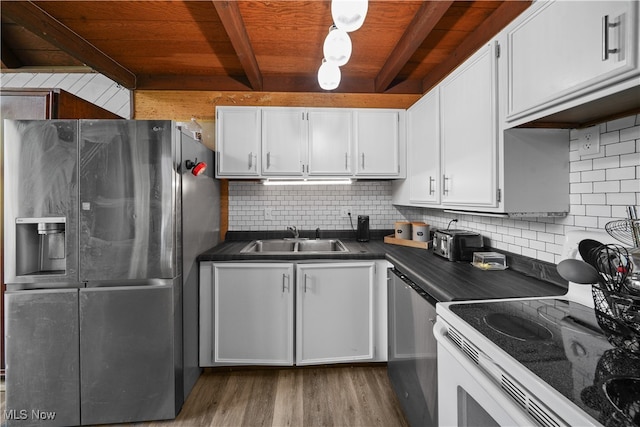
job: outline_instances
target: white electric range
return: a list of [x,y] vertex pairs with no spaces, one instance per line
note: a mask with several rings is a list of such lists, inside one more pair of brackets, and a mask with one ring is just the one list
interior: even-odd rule
[[[640,399],[637,384],[617,380],[621,377],[640,377],[640,357],[611,345],[597,324],[590,285],[570,284],[566,295],[553,297],[437,303],[438,319],[434,331],[438,346],[438,409],[440,425],[475,426],[509,425],[574,426],[604,425],[609,426],[637,425],[640,421]],[[582,239],[593,239],[605,243],[616,243],[607,233],[577,231],[567,232],[563,258],[580,258],[577,248]],[[616,406],[627,414],[622,415]]]

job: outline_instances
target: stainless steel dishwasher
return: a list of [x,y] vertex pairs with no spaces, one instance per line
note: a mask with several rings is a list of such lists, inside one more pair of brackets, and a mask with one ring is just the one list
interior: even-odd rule
[[437,408],[437,344],[432,330],[436,319],[435,299],[398,270],[393,268],[388,270],[389,285],[388,290],[388,330],[389,336],[388,375],[408,421],[411,426],[438,426]]

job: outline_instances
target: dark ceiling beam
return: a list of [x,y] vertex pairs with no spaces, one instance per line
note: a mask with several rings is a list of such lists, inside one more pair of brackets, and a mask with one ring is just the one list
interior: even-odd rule
[[136,89],[136,76],[130,71],[115,61],[46,12],[31,1],[3,1],[2,6],[2,14],[23,27],[100,73],[129,89]]
[[237,2],[233,1],[213,1],[217,13],[229,38],[250,83],[252,88],[256,91],[263,91],[263,79],[244,24]]
[[170,90],[203,91],[217,90],[228,91],[250,91],[252,89],[247,81],[243,82],[242,79],[247,80],[243,77],[237,79],[227,76],[180,75],[157,75],[139,74],[137,80],[138,84],[136,89],[143,90]]
[[375,91],[379,93],[384,92],[431,32],[454,1],[452,0],[446,1],[425,1],[415,15],[412,21],[378,74],[375,79]]
[[5,43],[4,37],[1,42],[0,49],[1,49],[0,53],[0,57],[2,68],[12,69],[16,69],[22,67],[23,63],[19,59],[14,53],[12,49]]
[[531,5],[531,1],[505,1],[464,40],[456,48],[446,59],[433,68],[423,80],[422,85],[422,92],[426,93],[444,78],[453,70],[482,46],[490,40],[507,25]]

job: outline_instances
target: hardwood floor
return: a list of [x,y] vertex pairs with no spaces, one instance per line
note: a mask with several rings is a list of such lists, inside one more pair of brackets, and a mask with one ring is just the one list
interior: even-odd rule
[[181,426],[187,427],[206,426],[365,426],[403,427],[408,426],[387,377],[386,365],[372,365],[334,366],[306,368],[228,369],[207,369],[199,379],[177,418],[169,421],[142,423],[135,425],[152,427]]

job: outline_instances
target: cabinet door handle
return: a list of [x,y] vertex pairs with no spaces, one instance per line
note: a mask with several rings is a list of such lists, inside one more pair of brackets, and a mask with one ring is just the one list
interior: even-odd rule
[[609,15],[604,15],[602,19],[602,61],[605,61],[609,59],[609,54],[614,53],[618,53],[619,49],[616,48],[612,49],[609,48],[610,37],[610,28],[618,27],[619,23],[610,23],[609,19]]
[[251,170],[253,166],[253,154],[251,151],[248,155],[248,170]]
[[307,291],[307,282],[308,276],[305,272],[304,277],[304,284],[303,282],[304,289],[305,294]]
[[362,158],[361,167],[362,165],[362,170],[365,170],[365,153],[363,152],[361,156]]
[[348,169],[348,152],[345,152],[345,171],[349,170]]
[[286,287],[287,291],[290,291],[290,277],[288,274],[284,273],[283,272],[282,285],[282,291],[284,294],[285,290],[285,279],[287,283],[287,285]]
[[447,176],[443,174],[443,194],[447,195],[449,192],[449,191],[447,183],[449,180],[449,178],[445,177]]
[[267,169],[269,169],[271,164],[271,156],[270,152],[267,152]]
[[434,190],[435,191],[433,187],[433,182],[434,184],[435,180],[432,176],[429,176],[429,195],[430,195],[434,194]]

